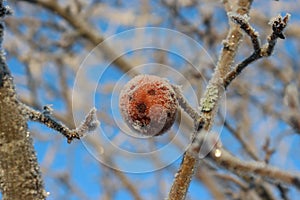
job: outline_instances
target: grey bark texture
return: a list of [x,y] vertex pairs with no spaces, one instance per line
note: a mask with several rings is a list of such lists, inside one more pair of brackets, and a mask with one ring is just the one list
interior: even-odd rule
[[[32,139],[27,127],[27,117],[23,114],[22,109],[16,96],[16,92],[14,86],[13,79],[6,64],[2,49],[1,48],[0,57],[0,192],[1,190],[3,200],[38,200],[45,199],[47,194],[44,187],[34,148]],[[3,1],[0,1],[0,8],[1,22],[8,10],[8,8],[3,6]],[[4,24],[0,22],[0,46],[2,43]]]
[[21,115],[21,110],[18,103],[13,85],[12,79],[9,75],[5,75],[2,79],[2,85],[0,88],[0,187],[3,200],[25,199],[28,200],[33,199],[37,200],[41,199],[45,199],[46,195],[43,184],[31,136],[27,128],[26,117]]

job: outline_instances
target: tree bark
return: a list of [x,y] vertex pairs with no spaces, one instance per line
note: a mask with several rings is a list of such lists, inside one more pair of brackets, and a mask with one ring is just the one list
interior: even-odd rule
[[0,1],[0,19],[1,17],[0,26],[0,60],[0,192],[1,190],[3,200],[38,200],[45,199],[47,195],[44,187],[31,136],[27,126],[27,116],[22,112],[22,108],[16,96],[16,92],[14,86],[13,79],[6,64],[4,54],[1,47],[3,38],[4,26],[2,21],[4,16],[10,13],[10,9],[3,6],[3,1]]
[[8,75],[4,75],[1,80],[2,86],[0,86],[0,187],[3,200],[15,200],[20,199],[33,200],[46,199],[46,194],[40,172],[30,133],[27,128],[26,117],[22,115],[16,96],[14,87],[13,86],[12,78]]

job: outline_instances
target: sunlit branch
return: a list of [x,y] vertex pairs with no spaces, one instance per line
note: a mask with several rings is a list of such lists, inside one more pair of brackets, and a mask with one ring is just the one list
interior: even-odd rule
[[221,156],[216,156],[216,155],[213,150],[208,157],[212,159],[217,163],[217,164],[234,173],[242,176],[245,174],[263,177],[272,180],[295,186],[296,188],[300,189],[300,176],[297,174],[286,172],[270,166],[264,162],[250,161],[243,161],[229,153],[225,149],[221,148],[220,150],[221,152]]
[[73,139],[79,139],[85,135],[87,133],[93,131],[98,127],[99,123],[97,119],[96,113],[96,109],[95,108],[91,109],[89,113],[87,114],[85,119],[81,124],[80,126],[75,129],[71,129],[51,116],[51,113],[52,109],[48,106],[44,106],[44,111],[41,112],[34,109],[24,104],[20,104],[22,108],[21,109],[24,115],[28,117],[30,120],[42,123],[48,127],[53,129],[57,131],[67,138],[68,143],[71,143]]
[[278,38],[283,39],[285,39],[285,36],[283,35],[283,31],[287,25],[290,16],[291,15],[287,14],[283,17],[279,16],[275,18],[274,19],[271,23],[273,32],[272,33],[268,38],[268,42],[262,47],[260,47],[258,39],[258,35],[251,26],[247,20],[247,18],[242,16],[236,15],[231,15],[232,20],[239,24],[242,29],[248,34],[251,39],[253,45],[254,51],[251,55],[236,66],[233,70],[228,73],[224,79],[224,87],[227,88],[228,86],[242,71],[244,69],[251,63],[263,57],[266,57],[271,55],[273,51]]

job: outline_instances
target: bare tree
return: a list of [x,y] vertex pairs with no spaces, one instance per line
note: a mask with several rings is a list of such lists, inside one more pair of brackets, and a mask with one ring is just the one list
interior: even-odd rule
[[[0,109],[1,113],[0,132],[0,185],[3,199],[44,199],[48,196],[53,199],[116,199],[123,192],[135,199],[266,199],[294,199],[299,192],[300,180],[297,154],[298,150],[300,122],[298,49],[300,30],[297,14],[300,4],[292,1],[271,1],[263,2],[247,0],[225,1],[164,0],[160,1],[79,1],[22,0],[9,2],[14,14],[5,18],[5,35],[3,48],[8,54],[1,54],[0,79]],[[119,125],[123,119],[113,116],[114,91],[118,91],[117,82],[124,77],[129,79],[148,70],[153,74],[170,79],[180,107],[175,124],[168,133],[146,140],[127,139]],[[140,42],[149,41],[147,33],[135,32],[131,39],[109,43],[111,35],[133,28],[146,26],[164,27],[183,33],[202,45],[206,53],[195,50],[191,44],[182,44],[175,38],[165,36],[166,49],[138,49]],[[127,174],[128,169],[139,169],[140,163],[130,162],[131,157],[123,160],[120,152],[104,145],[92,132],[99,126],[98,119],[102,130],[113,143],[125,149],[144,153],[157,150],[173,141],[169,153],[182,152],[182,163],[164,164],[168,155],[147,157],[141,160],[159,170],[146,174]],[[82,73],[84,59],[92,54],[96,56],[98,69],[104,68],[104,63],[113,61],[104,71],[100,81],[91,74],[85,79],[77,74]],[[186,61],[167,52],[178,44],[186,55],[191,55]],[[92,92],[100,97],[93,108],[88,97]],[[55,130],[56,135],[46,134],[50,130],[29,121],[39,122]],[[210,131],[216,126],[223,127],[219,138]],[[164,70],[163,66],[169,66],[181,75],[175,76]],[[1,3],[1,19],[11,11]],[[207,156],[200,159],[201,150],[204,146],[210,150]],[[200,101],[193,102],[189,86],[193,89]],[[37,144],[37,153],[43,152],[38,163],[32,140]],[[226,94],[226,116],[220,110]],[[83,145],[73,139],[80,139],[93,156],[82,150]],[[141,68],[146,63],[157,63],[161,66]],[[80,91],[73,89],[77,82],[84,83]],[[150,40],[159,44],[160,34]],[[41,178],[40,167],[42,172],[48,193]],[[80,119],[81,124],[74,123],[73,118]],[[217,64],[209,61],[208,53]],[[127,48],[131,49],[132,53],[124,54]],[[177,128],[181,137],[175,137]],[[3,23],[0,35],[3,39]],[[68,145],[60,136],[67,138]],[[78,177],[89,177],[88,181]],[[210,81],[205,85],[203,78]],[[101,86],[93,87],[99,81]]]

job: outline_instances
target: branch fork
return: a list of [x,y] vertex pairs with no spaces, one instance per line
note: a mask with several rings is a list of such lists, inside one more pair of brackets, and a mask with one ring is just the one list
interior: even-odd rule
[[[214,87],[215,82],[221,78],[222,86],[226,89],[233,80],[251,63],[263,57],[271,56],[278,38],[281,39],[285,39],[283,32],[286,27],[290,17],[288,13],[284,17],[278,16],[271,21],[272,31],[271,35],[268,37],[267,42],[263,47],[260,46],[259,35],[249,23],[249,19],[248,15],[244,15],[229,13],[229,16],[232,21],[238,24],[243,31],[250,37],[254,50],[251,55],[238,64],[223,77],[219,75],[220,65],[216,70],[211,82],[209,84],[206,89],[206,93],[200,103],[201,113],[195,112],[182,95],[180,89],[176,87],[174,87],[180,105],[190,116],[194,120],[195,128],[192,138],[191,145],[185,153],[179,169],[175,176],[169,195],[169,200],[185,199],[194,171],[194,167],[199,158],[200,147],[201,147],[210,143],[205,144],[205,140],[203,138],[209,130],[214,116],[214,112],[217,108],[220,95],[219,87]],[[276,176],[278,178],[283,182],[294,185],[299,189],[299,177],[295,175],[272,168],[268,166],[260,166],[258,162],[244,162],[229,153],[223,148],[221,147],[221,143],[216,142],[208,157],[212,159],[217,164],[238,175],[241,174],[255,174],[262,177],[271,178]],[[228,51],[228,43],[224,43],[223,51]],[[214,139],[210,139],[209,141],[214,141]]]
[[239,15],[229,14],[230,18],[236,23],[240,25],[241,29],[243,29],[246,34],[250,37],[254,50],[254,52],[240,63],[236,65],[236,67],[227,74],[223,80],[224,87],[227,88],[228,86],[242,71],[244,69],[251,63],[263,57],[267,57],[271,55],[273,51],[278,38],[281,39],[285,39],[283,32],[286,27],[288,22],[290,18],[290,14],[286,14],[284,17],[280,16],[277,17],[273,19],[270,23],[272,25],[272,29],[273,31],[267,40],[267,43],[261,47],[260,44],[258,37],[258,34],[254,29],[249,23],[248,20],[250,18],[243,16]]
[[67,138],[67,142],[70,143],[75,139],[79,139],[84,136],[88,133],[93,131],[98,127],[100,123],[97,119],[96,112],[96,108],[92,108],[86,116],[84,121],[82,122],[80,126],[74,129],[70,129],[65,125],[57,120],[53,117],[52,118],[52,114],[53,108],[52,110],[51,105],[48,105],[44,106],[44,110],[42,112],[35,110],[32,108],[22,103],[20,103],[21,109],[23,114],[29,118],[29,120],[39,122],[57,131]]

